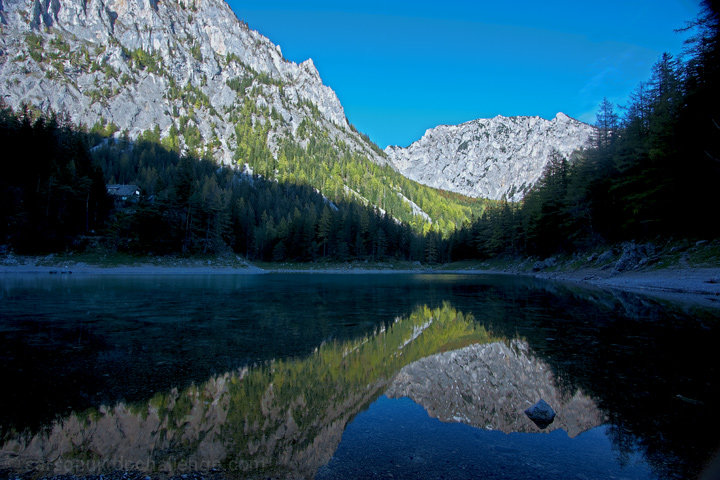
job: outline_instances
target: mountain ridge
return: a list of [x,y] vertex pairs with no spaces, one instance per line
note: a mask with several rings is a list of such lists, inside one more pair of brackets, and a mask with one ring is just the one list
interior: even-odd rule
[[6,104],[18,112],[24,107],[66,115],[72,123],[89,127],[104,135],[157,141],[167,149],[200,158],[213,158],[220,164],[236,166],[278,181],[310,184],[332,200],[350,199],[354,190],[370,204],[419,230],[433,227],[446,233],[469,219],[480,206],[469,199],[451,200],[408,180],[389,167],[384,152],[350,124],[334,90],[323,84],[312,58],[298,64],[283,58],[279,47],[241,21],[223,0],[191,0],[174,4],[144,0],[3,0],[3,21],[0,36],[0,83]]
[[457,125],[441,125],[428,129],[422,137],[407,147],[388,146],[385,151],[393,167],[407,177],[426,185],[474,197],[480,197],[498,200],[504,198],[518,202],[540,177],[552,154],[568,157],[575,151],[588,146],[594,133],[595,128],[560,112],[551,121],[538,116],[498,116],[471,120]]
[[[459,127],[475,123],[481,120],[491,120],[501,118],[509,119],[512,118],[534,118],[549,121],[553,121],[540,115],[509,115],[497,114],[491,117],[476,118],[456,124],[448,123],[442,123],[430,128],[426,129],[423,136],[429,132],[429,131],[439,127]],[[566,118],[581,123],[587,123],[581,121],[576,118],[566,114],[563,112],[559,112],[552,118],[554,119],[558,117]],[[387,147],[407,148],[418,140],[416,140],[404,147],[400,145],[388,145]]]
[[420,231],[449,232],[480,214],[484,207],[480,200],[449,197],[421,185],[453,191],[452,185],[435,185],[407,180],[403,169],[391,168],[387,155],[348,122],[343,107],[333,89],[323,83],[312,58],[298,64],[283,58],[281,48],[239,19],[224,0],[188,0],[172,3],[149,0],[2,0],[3,23],[0,32],[0,87],[9,106],[18,111],[24,105],[65,114],[73,122],[114,137],[151,138],[174,152],[217,160],[278,181],[310,184],[330,200],[357,198]]
[[[284,58],[279,47],[239,19],[223,0],[193,0],[171,4],[149,0],[89,0],[5,0],[3,4],[4,22],[1,36],[0,75],[7,103],[16,110],[24,103],[69,114],[74,122],[89,125],[102,121],[127,127],[131,139],[158,125],[163,136],[170,135],[173,124],[177,127],[186,116],[198,131],[204,144],[214,144],[210,152],[223,164],[233,164],[232,122],[226,122],[229,110],[241,107],[244,99],[252,100],[265,114],[256,113],[252,123],[271,121],[269,146],[276,155],[279,142],[271,139],[296,133],[303,119],[312,116],[313,104],[319,113],[324,127],[378,163],[385,162],[349,126],[342,106],[334,91],[324,84],[311,58],[298,64]],[[196,142],[187,139],[187,132],[180,132],[181,148],[196,146]]]

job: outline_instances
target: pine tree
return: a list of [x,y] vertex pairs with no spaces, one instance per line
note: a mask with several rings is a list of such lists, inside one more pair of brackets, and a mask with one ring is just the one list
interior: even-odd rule
[[596,121],[597,128],[594,142],[597,149],[608,149],[614,144],[618,131],[619,118],[614,110],[614,106],[605,96],[600,105]]
[[318,225],[318,237],[322,246],[323,250],[322,256],[325,257],[327,256],[327,247],[332,230],[333,226],[333,216],[330,210],[327,205],[324,205],[322,213]]

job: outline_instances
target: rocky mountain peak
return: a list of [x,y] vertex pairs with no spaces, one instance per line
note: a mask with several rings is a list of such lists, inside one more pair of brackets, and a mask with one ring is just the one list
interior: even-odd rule
[[313,58],[309,58],[300,64],[307,72],[311,74],[315,74],[319,75],[319,74],[312,59]]
[[213,156],[224,163],[232,163],[237,141],[233,114],[249,101],[256,105],[252,123],[271,123],[269,147],[277,149],[276,139],[295,133],[305,117],[329,131],[331,138],[339,137],[353,148],[364,152],[381,164],[385,160],[349,128],[342,105],[333,90],[324,84],[312,60],[297,64],[284,58],[279,47],[238,19],[230,7],[222,0],[3,0],[0,4],[3,26],[0,32],[0,84],[8,104],[17,109],[23,104],[67,113],[74,122],[91,126],[99,122],[113,125],[133,138],[158,126],[164,138],[174,128],[180,131],[180,142],[185,148],[206,147]]
[[504,197],[513,201],[520,200],[540,177],[545,166],[553,154],[557,153],[567,158],[575,151],[587,147],[595,128],[559,112],[552,121],[536,116],[507,117],[499,115],[489,119],[477,119],[458,125],[443,125],[427,130],[423,137],[406,148],[390,146],[385,150],[392,165],[402,174],[428,186],[456,192],[473,197],[482,197],[498,200]]

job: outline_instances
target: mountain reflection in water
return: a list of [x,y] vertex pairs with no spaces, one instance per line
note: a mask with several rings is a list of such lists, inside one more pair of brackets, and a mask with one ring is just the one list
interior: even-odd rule
[[[20,386],[0,399],[0,472],[28,477],[63,473],[96,474],[122,470],[167,474],[216,471],[227,477],[339,477],[374,472],[371,460],[359,463],[358,451],[348,453],[360,424],[373,436],[359,445],[369,445],[415,414],[412,404],[428,413],[417,422],[430,452],[444,437],[447,458],[426,457],[434,474],[468,478],[441,465],[467,457],[470,467],[480,459],[478,450],[461,449],[453,460],[452,438],[497,453],[486,467],[503,479],[526,474],[551,479],[554,471],[589,476],[577,460],[579,448],[587,455],[599,448],[594,472],[613,471],[632,478],[684,478],[696,476],[717,446],[719,387],[713,349],[720,340],[717,312],[668,305],[634,295],[581,289],[527,279],[450,275],[373,277],[373,283],[358,278],[291,275],[253,279],[150,281],[131,288],[122,282],[88,284],[81,280],[29,289],[24,281],[0,283],[4,302],[0,303],[1,379]],[[541,432],[523,413],[541,397],[558,412],[555,421]],[[411,452],[393,469],[376,470],[409,479],[420,457]],[[564,449],[543,472],[532,471],[539,455],[552,445]],[[382,452],[413,447],[406,437],[396,445],[380,442],[373,461],[384,461]],[[515,464],[523,452],[529,454],[525,471],[505,471],[501,460]],[[52,384],[61,387],[43,409],[34,388],[52,394]],[[56,301],[47,307],[39,300],[43,294]],[[639,458],[644,466],[634,470],[626,466]],[[76,395],[101,389],[112,394]],[[131,293],[145,289],[149,293],[136,299]],[[123,305],[128,316],[118,316],[117,305]],[[54,313],[65,300],[69,310]],[[188,318],[165,320],[180,312]]]
[[381,393],[395,373],[404,365],[448,347],[487,341],[491,338],[484,328],[447,305],[434,310],[424,307],[358,341],[325,343],[307,358],[280,361],[215,377],[203,384],[154,396],[147,404],[120,404],[75,414],[54,423],[49,429],[28,438],[17,437],[6,441],[0,452],[2,465],[14,471],[33,470],[55,474],[79,472],[99,473],[113,469],[177,472],[220,468],[225,471],[245,475],[296,475],[310,477],[333,456],[347,421]]
[[552,423],[542,431],[563,430],[571,437],[604,423],[604,416],[590,398],[580,390],[573,392],[561,391],[548,364],[530,354],[527,342],[519,340],[508,342],[495,342],[483,345],[475,344],[459,350],[435,355],[419,360],[403,368],[397,375],[385,393],[390,398],[408,397],[425,408],[429,415],[445,422],[461,422],[475,427],[506,432],[537,432],[541,430],[523,412],[542,398],[555,409],[556,417]]

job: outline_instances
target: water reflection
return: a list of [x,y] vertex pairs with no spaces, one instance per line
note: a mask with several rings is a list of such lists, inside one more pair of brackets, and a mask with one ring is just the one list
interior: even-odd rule
[[371,478],[385,478],[406,479],[429,478],[475,479],[502,478],[517,480],[595,479],[650,479],[655,478],[641,454],[630,454],[620,463],[607,435],[607,427],[599,426],[572,438],[560,429],[547,433],[510,433],[476,428],[457,422],[444,423],[428,416],[424,408],[407,398],[391,399],[383,396],[349,424],[333,459],[319,470],[317,479]]
[[[508,342],[495,342],[487,344],[475,344],[459,350],[430,356],[413,363],[401,369],[385,393],[390,398],[408,397],[425,408],[429,415],[445,422],[459,422],[479,428],[501,431],[505,433],[551,431],[562,428],[571,438],[605,422],[605,418],[592,399],[581,390],[563,391],[559,386],[549,365],[531,354],[527,342],[520,340]],[[541,399],[548,403],[556,413],[556,418],[548,427],[541,429],[527,417],[524,411]]]
[[[575,445],[612,444],[615,458],[602,460],[622,464],[641,455],[658,478],[694,478],[718,446],[720,383],[715,352],[720,339],[717,311],[672,306],[640,296],[509,277],[419,276],[330,277],[318,275],[266,275],[261,278],[246,277],[159,279],[0,279],[0,383],[11,386],[0,397],[0,475],[8,471],[32,477],[45,473],[99,473],[118,469],[151,472],[221,471],[231,477],[312,476],[334,456],[351,422],[400,396],[451,427],[468,429],[463,437],[495,448],[496,476],[503,477],[502,457],[508,465],[518,458],[502,450],[547,449],[549,439],[570,435]],[[543,397],[559,415],[541,435],[522,411]],[[387,425],[375,423],[370,432],[379,439]],[[519,444],[516,435],[530,435],[533,440]],[[401,424],[407,411],[392,410]],[[568,453],[568,473],[576,474]],[[442,429],[424,430],[430,438]],[[608,466],[598,460],[597,472]],[[378,448],[393,450],[392,442]],[[477,460],[468,449],[468,462]]]
[[171,473],[219,468],[226,472],[247,475],[311,476],[332,457],[346,424],[359,410],[377,397],[400,368],[414,361],[445,349],[492,340],[487,331],[467,316],[446,305],[437,309],[421,308],[360,340],[327,343],[306,358],[274,361],[264,365],[217,376],[200,385],[156,395],[148,403],[124,404],[76,413],[53,423],[49,430],[27,437],[9,437],[0,451],[0,461],[5,468],[21,472],[29,470],[51,474],[79,472],[98,473],[119,469],[167,472]]
[[448,287],[439,287],[427,278],[382,276],[370,282],[358,276],[338,277],[318,275],[143,277],[67,277],[21,276],[0,278],[0,382],[15,387],[0,394],[0,429],[38,430],[56,418],[101,405],[148,400],[156,393],[203,382],[210,377],[257,363],[308,355],[324,341],[346,341],[368,335],[380,327],[424,304],[437,308],[447,299]]

